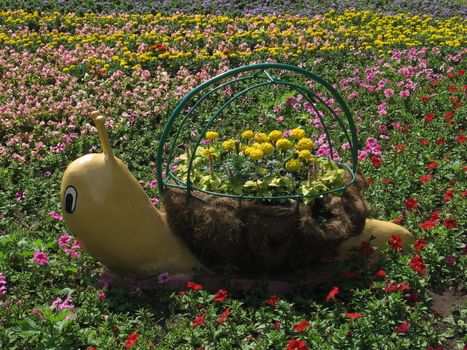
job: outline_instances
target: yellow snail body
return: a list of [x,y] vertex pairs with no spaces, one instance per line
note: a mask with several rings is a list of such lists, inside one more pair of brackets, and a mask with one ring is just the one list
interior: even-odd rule
[[[113,155],[107,133],[104,126],[104,117],[99,116],[98,112],[93,112],[92,117],[95,123],[104,153],[86,155],[72,162],[65,171],[61,186],[61,199],[63,216],[69,231],[75,236],[89,254],[112,270],[120,273],[134,275],[150,275],[165,272],[173,274],[182,273],[191,273],[200,268],[201,264],[191,252],[185,243],[170,230],[164,213],[155,208],[138,182],[121,160]],[[395,233],[402,238],[403,246],[406,247],[413,242],[413,237],[406,229],[393,223],[371,219],[367,219],[362,233],[343,242],[338,248],[339,256],[344,258],[348,251],[373,238],[372,244],[381,248],[387,247],[387,240]]]
[[61,186],[61,202],[65,221],[71,233],[75,235],[88,253],[114,271],[126,274],[145,275],[161,272],[178,273],[192,272],[201,265],[183,242],[171,233],[164,214],[155,208],[139,183],[120,159],[113,155],[104,125],[104,118],[93,112],[93,119],[97,128],[104,153],[85,155],[69,165],[64,174]]

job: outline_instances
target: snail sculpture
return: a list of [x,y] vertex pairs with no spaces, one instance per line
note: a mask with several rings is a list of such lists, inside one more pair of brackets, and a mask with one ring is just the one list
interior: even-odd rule
[[[61,186],[61,202],[65,222],[70,232],[76,236],[84,248],[89,254],[112,270],[121,274],[143,276],[166,272],[173,274],[191,273],[203,266],[182,240],[173,233],[167,222],[165,214],[154,206],[139,183],[122,161],[113,154],[104,124],[105,118],[94,111],[92,117],[98,132],[103,152],[85,155],[70,164],[64,174]],[[350,249],[360,246],[362,242],[373,239],[372,243],[376,246],[383,248],[387,246],[387,242],[391,235],[399,235],[405,247],[412,243],[413,237],[406,229],[393,223],[367,218],[361,235],[352,237],[341,243],[338,248],[339,256],[343,258]]]

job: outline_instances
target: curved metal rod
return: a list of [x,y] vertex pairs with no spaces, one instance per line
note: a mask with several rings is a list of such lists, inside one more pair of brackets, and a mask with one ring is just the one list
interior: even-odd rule
[[[216,83],[221,80],[245,71],[272,69],[279,69],[293,72],[301,74],[306,77],[319,83],[326,88],[341,106],[349,124],[351,135],[353,145],[357,146],[357,139],[355,125],[353,121],[351,113],[347,105],[334,87],[321,77],[316,74],[299,67],[280,63],[261,63],[240,67],[221,74],[198,86],[185,96],[172,113],[162,133],[159,143],[157,153],[157,176],[160,192],[163,193],[164,189],[164,183],[162,173],[162,159],[164,151],[164,145],[176,119],[191,99],[195,95],[207,87]],[[356,147],[352,147],[352,163],[355,164],[355,172],[358,159],[358,154]]]

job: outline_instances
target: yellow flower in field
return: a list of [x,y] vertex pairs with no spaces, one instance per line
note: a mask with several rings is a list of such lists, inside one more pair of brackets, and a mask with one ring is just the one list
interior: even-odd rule
[[302,138],[301,141],[300,139],[296,145],[296,149],[300,151],[301,150],[310,150],[312,149],[314,144],[312,140],[308,138]]
[[252,139],[255,135],[253,131],[251,130],[247,130],[245,131],[241,134],[241,137],[244,139]]
[[282,136],[282,132],[278,130],[274,130],[270,132],[268,136],[269,141],[274,142],[281,138]]
[[264,133],[256,133],[254,137],[255,141],[256,141],[260,143],[266,142],[268,139],[267,135]]
[[298,152],[298,157],[306,161],[308,161],[313,160],[314,156],[313,158],[311,151],[310,153],[310,150],[306,149],[307,150],[302,150]]
[[218,154],[216,150],[212,147],[207,147],[209,148],[204,148],[202,151],[204,156],[206,156],[208,158],[217,158],[218,156]]
[[273,153],[274,147],[271,143],[267,142],[263,142],[265,143],[260,144],[259,148],[263,151],[264,155],[268,155],[272,153]]
[[263,151],[259,148],[255,147],[251,147],[251,148],[249,152],[248,157],[252,160],[258,160],[262,159],[264,155]]
[[251,151],[254,147],[248,146],[246,146],[246,147],[242,145],[241,148],[243,152],[247,157]]
[[222,147],[226,150],[231,151],[235,150],[236,146],[236,141],[232,139],[228,139],[222,143]]
[[206,133],[206,138],[211,140],[215,140],[215,139],[219,138],[219,133],[214,131],[209,131],[207,132]]
[[291,142],[288,139],[282,138],[276,141],[276,148],[284,150],[290,149],[292,145],[291,146]]
[[289,159],[291,160],[287,161],[285,166],[286,170],[290,171],[292,172],[297,171],[301,168],[301,164],[299,160],[297,159]]
[[291,130],[290,134],[291,136],[292,137],[298,140],[302,139],[305,135],[305,131],[303,129],[299,128],[294,128],[296,129]]

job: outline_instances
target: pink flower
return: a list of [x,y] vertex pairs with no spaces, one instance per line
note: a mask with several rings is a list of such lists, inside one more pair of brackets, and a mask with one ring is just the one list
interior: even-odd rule
[[385,89],[384,92],[385,97],[389,97],[393,95],[394,94],[394,90],[392,89]]
[[47,254],[43,252],[35,252],[33,256],[34,261],[39,265],[44,265],[48,263],[49,261]]
[[106,295],[104,291],[98,291],[98,297],[100,300],[104,300],[106,297]]
[[410,96],[410,90],[401,90],[399,93],[400,96],[402,97],[406,97]]
[[63,220],[63,216],[54,211],[52,211],[49,213],[52,218],[57,221],[61,221]]

